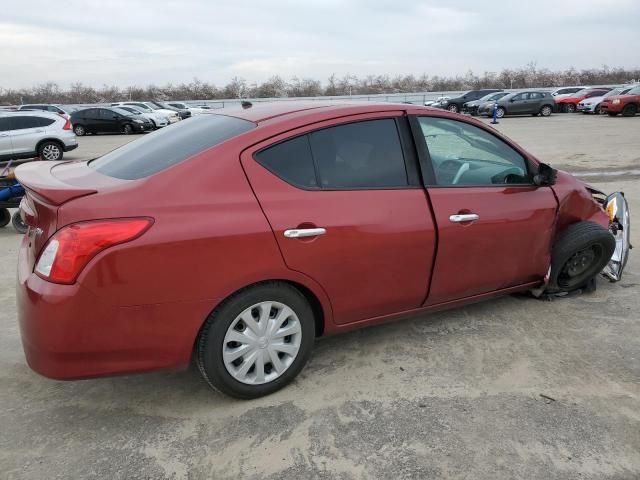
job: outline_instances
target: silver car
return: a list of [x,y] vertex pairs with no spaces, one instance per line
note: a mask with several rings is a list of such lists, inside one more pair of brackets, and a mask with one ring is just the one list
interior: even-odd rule
[[35,111],[19,111],[17,112],[0,112],[0,160],[31,158],[38,157],[44,160],[61,160],[65,152],[75,149],[78,145],[69,119],[55,113]]

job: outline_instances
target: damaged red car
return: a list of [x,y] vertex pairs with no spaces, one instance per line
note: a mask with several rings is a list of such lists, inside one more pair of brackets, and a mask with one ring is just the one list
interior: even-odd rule
[[628,256],[629,214],[622,192],[604,195],[566,173],[552,169],[489,126],[475,120],[442,110],[408,105],[281,102],[204,115],[150,134],[89,162],[34,162],[17,167],[17,177],[26,190],[20,212],[28,228],[19,251],[17,290],[19,320],[26,359],[33,370],[53,379],[71,379],[186,367],[193,358],[209,385],[239,398],[253,398],[276,391],[293,380],[307,362],[316,338],[397,318],[449,308],[513,292],[531,291],[536,295],[580,290],[602,272],[611,280],[619,280]]

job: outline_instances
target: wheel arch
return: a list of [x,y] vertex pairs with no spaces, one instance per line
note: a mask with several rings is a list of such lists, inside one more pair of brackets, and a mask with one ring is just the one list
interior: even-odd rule
[[57,144],[61,147],[62,151],[64,152],[65,145],[64,144],[60,139],[53,137],[46,137],[40,140],[39,140],[37,144],[35,149],[37,154],[39,151],[42,145],[47,142],[53,142]]

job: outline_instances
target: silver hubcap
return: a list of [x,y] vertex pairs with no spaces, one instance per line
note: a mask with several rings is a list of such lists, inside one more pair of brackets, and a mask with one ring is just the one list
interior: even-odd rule
[[239,382],[247,384],[262,384],[270,382],[278,378],[288,369],[295,359],[299,351],[302,337],[301,324],[295,312],[283,303],[266,301],[255,304],[246,309],[237,316],[229,327],[224,338],[222,355],[225,366],[230,375]]
[[60,148],[54,145],[46,145],[42,151],[42,157],[47,160],[56,160],[58,159],[60,155]]
[[79,126],[75,128],[75,130],[76,134],[82,136],[84,133],[84,128],[80,126]]
[[502,109],[498,109],[496,113],[498,118],[502,118],[504,115],[504,110]]
[[450,111],[456,113],[458,109],[456,105],[452,105],[447,109]]

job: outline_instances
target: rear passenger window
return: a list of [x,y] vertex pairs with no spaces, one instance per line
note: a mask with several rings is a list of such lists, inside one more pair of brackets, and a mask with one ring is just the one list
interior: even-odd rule
[[256,160],[263,166],[276,175],[289,183],[302,188],[318,188],[308,136],[304,135],[268,148],[260,152],[255,155]]
[[0,132],[3,131],[8,131],[12,129],[10,119],[6,117],[0,117]]
[[391,119],[381,119],[347,124],[328,128],[312,132],[309,136],[313,158],[317,167],[321,187],[327,189],[372,188],[385,188],[406,187],[408,182],[402,149],[395,120]]
[[12,130],[16,130],[34,128],[41,126],[38,121],[39,119],[38,117],[26,116],[17,116],[15,117],[11,117]]

